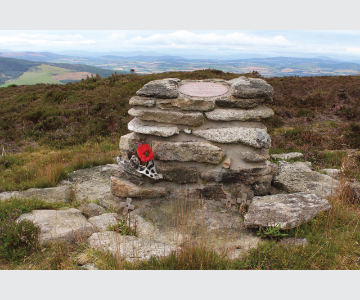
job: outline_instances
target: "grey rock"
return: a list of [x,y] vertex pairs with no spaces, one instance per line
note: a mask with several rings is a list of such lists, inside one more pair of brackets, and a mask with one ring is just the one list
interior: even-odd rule
[[8,192],[0,193],[0,200],[9,199],[13,197],[19,197],[27,199],[37,198],[49,202],[69,202],[70,190],[71,188],[77,201],[93,201],[107,194],[110,194],[110,189],[109,182],[112,168],[117,167],[115,164],[107,164],[109,165],[99,166],[91,168],[77,170],[69,174],[69,178],[60,182],[60,183],[57,187],[40,189],[31,189],[24,191]]
[[253,191],[255,196],[264,196],[270,194],[271,186],[271,181],[266,181],[264,182],[257,182],[251,185]]
[[247,168],[236,170],[230,169],[212,170],[201,173],[201,178],[206,181],[224,182],[235,183],[237,182],[250,185],[255,183],[259,183],[271,181],[274,175],[274,169],[270,166],[261,166],[257,167]]
[[118,197],[126,198],[128,197],[133,198],[131,197],[140,198],[149,198],[164,197],[168,195],[168,191],[165,188],[161,187],[146,188],[142,188],[131,183],[132,182],[127,182],[114,177],[111,177],[110,181],[111,189],[112,194]]
[[209,111],[214,109],[215,107],[215,103],[213,100],[197,99],[193,99],[177,98],[179,99],[175,99],[159,100],[157,102],[157,106],[162,109],[167,110],[172,110],[176,109],[188,111]]
[[138,133],[150,135],[154,135],[158,136],[167,137],[172,136],[179,133],[180,132],[178,127],[174,126],[158,126],[142,125],[138,118],[134,119],[128,123],[128,129],[131,131]]
[[[141,177],[141,174],[138,173],[129,165],[131,164],[122,163],[122,164],[112,170],[111,175],[118,178],[127,180],[137,185],[141,185],[145,182],[144,181]],[[134,173],[136,173],[138,174],[134,174]]]
[[288,245],[303,246],[307,246],[308,244],[308,243],[307,239],[303,238],[283,238],[280,242],[281,244]]
[[271,156],[272,158],[281,159],[290,159],[299,158],[303,157],[303,154],[298,152],[289,152],[291,153],[276,154],[272,154]]
[[126,261],[147,260],[153,257],[161,257],[170,255],[172,251],[176,251],[180,249],[179,248],[151,241],[147,239],[139,238],[132,236],[125,236],[115,232],[111,231],[107,231],[103,232],[94,233],[89,239],[89,244],[92,248],[104,251],[109,251],[115,258],[119,259],[125,259]]
[[149,108],[148,109],[142,108],[131,108],[128,113],[133,117],[137,117],[142,120],[148,121],[152,121],[164,123],[176,124],[194,126],[201,126],[204,122],[204,117],[202,113],[196,112],[187,113],[176,111],[169,111],[157,109]]
[[70,195],[70,191],[68,186],[59,186],[61,187],[43,188],[35,188],[24,191],[20,191],[6,192],[0,193],[0,200],[4,200],[9,199],[14,197],[30,199],[35,198],[49,202],[66,202]]
[[88,263],[84,265],[81,267],[85,270],[100,270],[92,263]]
[[240,153],[240,156],[244,161],[249,162],[262,162],[266,160],[266,157],[262,155],[256,154],[258,153],[248,152],[244,152]]
[[271,144],[271,140],[265,129],[254,128],[238,127],[231,127],[227,128],[210,129],[202,130],[196,130],[192,132],[193,135],[201,137],[205,139],[213,142],[224,143],[240,143],[257,148],[269,148]]
[[339,169],[324,169],[321,171],[326,172],[326,175],[328,175],[333,178],[337,180],[340,180],[340,176],[341,172]]
[[246,99],[241,99],[230,97],[223,97],[215,100],[216,105],[220,106],[220,107],[241,108],[247,109],[249,108],[253,108],[264,103],[270,103],[272,102],[272,98],[270,97]]
[[116,213],[107,213],[101,215],[92,217],[87,220],[91,223],[91,224],[95,226],[98,231],[106,231],[108,227],[108,226],[112,226],[118,224],[118,222],[116,218]]
[[135,93],[139,96],[151,97],[162,98],[166,99],[167,98],[174,98],[178,97],[179,93],[177,89],[178,85],[177,82],[181,81],[180,80],[176,78],[170,78],[166,79],[158,80],[151,81],[146,84],[139,90]]
[[205,142],[178,142],[156,141],[152,141],[152,147],[155,158],[160,160],[167,161],[186,161],[205,162],[215,164],[219,164],[225,155],[221,148]]
[[227,157],[223,163],[222,166],[222,168],[229,169],[231,164],[231,158],[229,157]]
[[307,165],[303,164],[293,164],[289,162],[284,161],[280,161],[278,165],[276,173],[273,182],[274,186],[283,190],[289,193],[306,192],[319,195],[326,197],[334,194],[337,189],[339,185],[339,181],[335,180],[329,176],[311,170]]
[[27,220],[31,221],[40,228],[40,243],[44,243],[58,241],[64,241],[68,243],[76,243],[85,241],[86,238],[94,232],[96,232],[96,228],[85,218],[80,210],[73,208],[67,208],[69,209],[57,210],[35,210],[30,213],[23,214],[17,219],[17,223],[23,220]]
[[246,110],[247,109],[230,109],[232,108],[224,109],[216,109],[210,112],[206,112],[205,114],[208,119],[215,121],[260,121],[264,119],[270,118],[274,116],[273,110],[262,105],[255,108]]
[[194,167],[172,166],[160,166],[160,165],[156,167],[158,172],[159,173],[163,175],[164,180],[172,181],[182,183],[196,183],[198,180],[197,169]]
[[137,146],[136,142],[140,142],[145,140],[146,136],[144,135],[133,132],[126,135],[121,136],[120,140],[119,145],[120,150],[133,151],[134,151],[134,147],[137,148]]
[[129,100],[129,104],[135,106],[139,106],[152,107],[156,105],[156,104],[155,100],[150,99],[146,97],[134,96]]
[[231,81],[232,83],[230,90],[231,90],[232,95],[238,98],[250,98],[271,97],[273,94],[273,88],[265,81],[261,79],[255,78],[247,78],[243,76]]
[[260,239],[255,233],[245,228],[237,210],[233,210],[227,209],[218,201],[207,200],[203,201],[166,201],[130,214],[133,221],[137,216],[137,232],[140,237],[175,246],[188,245],[200,245],[210,250],[223,254],[232,254],[234,249],[239,250],[238,256],[244,253],[248,250],[256,246]]
[[311,220],[321,212],[325,212],[331,209],[332,207],[327,200],[315,194],[303,193],[295,193],[293,194],[282,194],[259,197],[254,197],[252,202],[249,207],[248,213],[245,215],[244,222],[245,226],[250,227],[275,227],[279,225],[281,229],[288,229],[293,228],[303,223]]
[[89,218],[103,214],[105,211],[106,210],[102,207],[94,203],[83,203],[85,204],[81,204],[78,208],[85,216]]

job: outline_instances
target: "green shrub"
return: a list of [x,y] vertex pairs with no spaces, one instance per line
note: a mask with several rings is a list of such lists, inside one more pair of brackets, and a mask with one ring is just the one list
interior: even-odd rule
[[346,131],[345,136],[349,145],[354,148],[360,148],[360,123],[351,123],[350,125],[346,127]]
[[115,231],[121,234],[122,235],[126,235],[137,236],[136,229],[134,229],[128,226],[125,221],[121,220],[120,220],[118,224],[114,225],[109,225],[108,228],[109,231]]
[[17,224],[16,220],[19,214],[20,210],[15,210],[14,212],[8,215],[8,218],[0,222],[0,257],[4,258],[9,260],[16,261],[20,260],[29,255],[38,248],[38,239],[39,231],[37,227],[31,222],[25,220],[18,223]]

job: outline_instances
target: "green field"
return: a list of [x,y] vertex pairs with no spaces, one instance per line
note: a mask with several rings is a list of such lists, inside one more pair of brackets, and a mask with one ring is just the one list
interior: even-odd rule
[[53,75],[63,74],[66,73],[71,72],[71,70],[47,65],[42,65],[40,66],[34,67],[32,68],[28,71],[23,73],[19,78],[19,79],[6,83],[0,87],[6,87],[12,84],[21,85],[30,85],[38,83],[61,84],[61,82],[52,78]]

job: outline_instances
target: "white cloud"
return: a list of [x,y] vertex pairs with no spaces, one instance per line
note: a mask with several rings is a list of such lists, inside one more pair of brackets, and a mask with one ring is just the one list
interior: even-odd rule
[[36,34],[18,33],[20,34],[6,35],[0,36],[0,44],[7,46],[45,46],[66,45],[70,45],[74,46],[79,45],[84,45],[93,44],[97,42],[90,39],[85,39],[82,35],[78,34],[70,35],[62,35],[64,36],[58,35],[44,34],[38,33],[40,34]]
[[207,33],[196,33],[183,30],[174,32],[165,34],[157,34],[147,37],[138,36],[130,39],[127,43],[129,45],[156,46],[163,46],[176,48],[179,47],[206,47],[211,46],[236,48],[243,46],[259,46],[282,47],[287,47],[293,44],[283,36],[279,35],[271,38],[263,37],[252,37],[240,32],[231,33],[222,35],[213,32]]

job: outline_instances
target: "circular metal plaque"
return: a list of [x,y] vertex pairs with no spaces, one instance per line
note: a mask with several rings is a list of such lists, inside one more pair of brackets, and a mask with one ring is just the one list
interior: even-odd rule
[[196,97],[213,97],[222,95],[228,92],[228,87],[218,83],[208,82],[190,82],[182,85],[178,88],[178,91],[186,95]]

